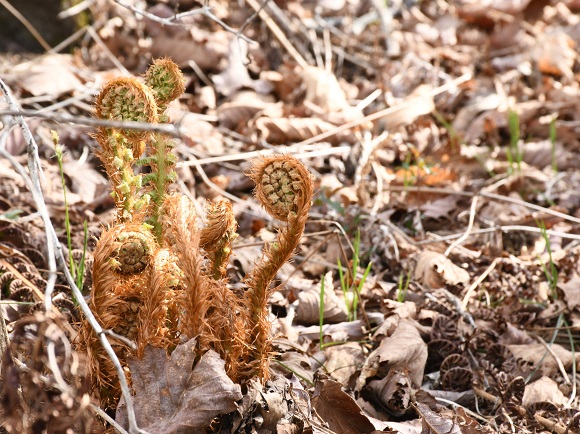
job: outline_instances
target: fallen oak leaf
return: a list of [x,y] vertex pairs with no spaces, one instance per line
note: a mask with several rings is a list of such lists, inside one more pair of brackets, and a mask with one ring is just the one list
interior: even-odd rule
[[421,337],[417,328],[412,320],[406,319],[400,319],[393,333],[388,337],[382,340],[379,346],[370,354],[361,370],[361,374],[357,382],[357,390],[361,390],[369,379],[381,372],[387,372],[391,369],[400,369],[405,366],[409,372],[409,377],[414,387],[419,387],[421,384],[427,359],[427,346]]
[[422,420],[422,434],[462,434],[462,431],[459,425],[452,420],[441,416],[429,408],[426,404],[420,403],[416,403],[416,410]]
[[456,286],[460,284],[467,285],[470,279],[469,273],[465,270],[456,265],[444,255],[440,253],[431,251],[423,251],[418,258],[414,274],[415,278],[425,286],[432,289],[442,288],[447,284]]
[[315,386],[315,390],[311,401],[313,406],[318,414],[328,425],[332,431],[343,434],[364,434],[374,431],[374,427],[368,418],[362,414],[361,409],[352,397],[342,390],[341,384],[332,380],[318,380]]
[[[224,367],[225,363],[213,349],[206,352],[192,370],[196,355],[195,350],[196,340],[192,339],[177,346],[170,357],[166,356],[165,350],[147,346],[142,359],[130,359],[129,364],[133,386],[135,391],[134,404],[138,426],[152,434],[202,433],[217,416],[237,410],[236,401],[242,399],[241,388],[227,377]],[[117,421],[125,426],[128,425],[125,407],[120,405],[117,414]]]

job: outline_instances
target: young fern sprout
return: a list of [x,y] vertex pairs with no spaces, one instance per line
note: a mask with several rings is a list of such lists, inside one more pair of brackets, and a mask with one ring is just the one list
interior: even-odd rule
[[[94,137],[101,146],[101,150],[97,154],[103,163],[112,186],[112,194],[118,211],[117,218],[119,222],[131,221],[134,214],[138,213],[146,206],[147,199],[140,198],[139,192],[142,186],[142,177],[134,173],[135,160],[141,156],[145,149],[145,141],[150,137],[151,133],[145,131],[99,127]],[[101,119],[120,121],[134,121],[150,123],[156,123],[158,119],[158,110],[153,95],[150,90],[136,79],[123,77],[109,82],[100,93],[96,102],[96,116]]]
[[209,203],[206,207],[206,224],[201,232],[200,245],[206,252],[209,260],[209,266],[210,274],[216,281],[226,277],[226,270],[232,251],[232,244],[238,236],[236,232],[237,227],[237,223],[233,214],[231,203],[223,201],[215,203]]
[[[143,180],[151,204],[149,212],[148,223],[153,226],[153,230],[159,240],[162,240],[162,226],[160,220],[164,201],[168,193],[169,186],[174,183],[177,177],[175,170],[177,159],[173,151],[174,143],[170,138],[163,134],[155,133],[149,145],[150,157],[138,161],[139,164],[150,166],[151,173],[145,176]],[[163,58],[155,61],[148,69],[145,76],[145,82],[151,90],[155,100],[158,112],[159,122],[170,122],[165,112],[171,102],[179,97],[185,91],[185,80],[178,66],[168,58]]]
[[245,279],[248,289],[246,297],[246,313],[248,326],[250,351],[248,362],[248,375],[256,374],[263,380],[267,379],[271,352],[270,322],[268,318],[267,302],[270,296],[277,288],[271,288],[271,284],[280,268],[291,258],[303,234],[311,203],[313,188],[311,175],[300,161],[289,155],[262,158],[256,162],[248,175],[256,183],[255,195],[261,205],[270,215],[283,223],[279,231],[276,241],[265,245],[262,257]]
[[[116,222],[104,231],[97,244],[94,254],[91,308],[97,319],[105,329],[111,330],[129,341],[115,340],[114,348],[123,363],[130,354],[141,354],[147,343],[159,347],[168,347],[175,344],[176,335],[172,321],[173,292],[180,279],[180,272],[175,265],[175,255],[163,249],[163,235],[159,221],[163,202],[175,177],[173,168],[176,160],[171,140],[164,135],[133,129],[99,127],[94,136],[101,148],[98,154],[110,179],[117,212]],[[184,91],[184,80],[177,66],[166,58],[153,62],[155,73],[146,84],[133,77],[118,78],[107,83],[98,96],[95,105],[96,116],[101,119],[120,121],[135,121],[152,124],[168,120],[164,113],[169,103]],[[119,395],[114,367],[100,346],[97,337],[88,323],[84,322],[80,331],[79,347],[88,353],[94,388],[103,405],[107,407],[114,405]],[[144,162],[150,165],[152,173],[145,176],[135,173],[135,166]],[[147,150],[148,157],[140,159]],[[131,340],[135,345],[128,345]]]
[[[227,374],[236,382],[247,381],[257,376],[264,382],[268,377],[270,359],[272,355],[268,301],[273,292],[272,283],[280,267],[291,258],[303,234],[312,197],[312,178],[305,166],[292,156],[274,156],[257,160],[249,175],[256,183],[255,194],[258,201],[270,215],[282,223],[276,241],[265,246],[262,256],[244,280],[248,290],[241,294],[231,291],[227,284],[227,270],[237,227],[231,204],[226,202],[208,203],[204,221],[197,216],[194,204],[186,197],[169,191],[175,180],[173,142],[166,135],[136,130],[100,127],[94,135],[101,147],[99,154],[111,181],[118,216],[111,226],[104,230],[94,252],[93,277],[90,306],[101,326],[117,334],[113,347],[127,370],[127,357],[142,357],[148,345],[165,349],[169,354],[178,344],[180,338],[196,339],[196,350],[200,355],[212,348],[224,359]],[[102,119],[149,122],[167,122],[166,110],[169,103],[184,91],[184,80],[177,66],[166,58],[154,62],[147,72],[144,83],[135,78],[118,78],[107,84],[96,99],[96,115]],[[81,325],[77,347],[87,354],[94,393],[105,408],[115,408],[120,394],[114,366],[100,345],[98,338],[86,320]],[[151,171],[145,175],[135,174],[135,165],[147,165]]]

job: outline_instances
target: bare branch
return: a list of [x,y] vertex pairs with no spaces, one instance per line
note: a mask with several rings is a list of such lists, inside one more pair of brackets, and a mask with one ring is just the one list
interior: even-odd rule
[[151,20],[166,26],[176,26],[187,27],[192,24],[181,22],[184,18],[197,15],[201,15],[205,16],[218,24],[227,31],[233,33],[238,38],[242,39],[251,44],[256,44],[256,42],[241,33],[241,31],[236,30],[225,23],[211,12],[212,8],[206,4],[200,8],[174,15],[173,17],[167,18],[160,17],[126,3],[122,0],[114,0],[115,3],[130,10],[135,13]]
[[58,122],[68,123],[96,127],[102,127],[120,129],[131,129],[155,132],[167,134],[176,137],[183,135],[178,126],[173,124],[153,124],[140,122],[126,121],[119,121],[103,120],[94,118],[68,115],[68,114],[42,112],[31,110],[23,110],[11,108],[10,110],[0,110],[0,116],[34,117],[52,120]]

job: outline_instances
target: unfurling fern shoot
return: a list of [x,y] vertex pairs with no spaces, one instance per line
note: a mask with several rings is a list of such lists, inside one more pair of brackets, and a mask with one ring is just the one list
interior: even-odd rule
[[311,203],[313,188],[311,175],[300,161],[289,155],[262,158],[257,161],[248,175],[256,183],[255,196],[265,210],[273,217],[281,221],[282,225],[275,241],[266,245],[262,257],[245,280],[248,288],[246,299],[246,309],[249,337],[248,343],[251,349],[248,364],[248,375],[256,374],[263,380],[267,379],[271,351],[270,322],[268,318],[267,301],[276,288],[271,288],[271,284],[278,271],[293,255],[303,234]]

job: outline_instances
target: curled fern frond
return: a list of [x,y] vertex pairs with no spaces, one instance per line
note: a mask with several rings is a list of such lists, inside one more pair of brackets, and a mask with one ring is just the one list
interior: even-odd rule
[[174,62],[167,58],[156,59],[152,65],[147,70],[145,78],[146,83],[153,91],[158,106],[163,109],[172,101],[178,98],[185,90],[185,80],[182,73],[179,68]]
[[248,361],[247,379],[256,374],[263,380],[268,379],[268,370],[271,353],[270,323],[268,319],[267,301],[274,290],[270,286],[278,271],[292,256],[303,234],[311,203],[313,188],[311,175],[303,164],[294,157],[285,155],[264,158],[257,161],[249,174],[256,184],[255,195],[259,202],[269,214],[285,223],[281,228],[275,241],[266,245],[261,258],[245,279],[248,289],[246,296],[246,316],[249,333],[248,344],[251,348]]
[[[157,105],[154,97],[151,91],[143,84],[136,79],[131,77],[121,77],[109,82],[100,93],[96,102],[96,114],[98,118],[103,119],[119,121],[131,121],[151,123],[158,123],[158,114]],[[119,131],[130,142],[145,140],[151,133],[147,131],[134,130],[128,129],[123,129]]]
[[210,275],[217,280],[224,278],[226,274],[226,270],[232,251],[232,244],[237,237],[237,223],[233,214],[231,203],[224,201],[220,201],[216,203],[208,203],[206,210],[206,224],[201,233],[200,242],[200,246],[206,251],[210,263],[208,267],[210,270]]

